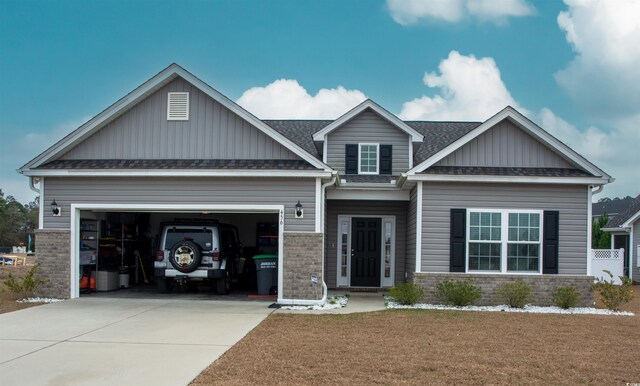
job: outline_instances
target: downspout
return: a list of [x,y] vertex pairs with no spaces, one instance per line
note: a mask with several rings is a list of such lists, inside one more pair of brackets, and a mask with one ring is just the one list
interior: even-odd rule
[[40,182],[39,178],[37,177],[29,177],[29,185],[30,189],[39,195],[40,195],[40,189],[36,188],[35,185],[35,184]]
[[[320,300],[289,299],[282,299],[282,305],[322,305],[326,303],[328,295],[328,288],[324,279],[324,273],[323,278],[322,285],[323,295]],[[324,224],[325,202],[325,191],[327,187],[332,185],[336,183],[337,177],[337,172],[333,172],[331,180],[321,186],[321,209],[320,214],[315,215],[321,215],[321,228],[324,233]],[[322,261],[321,265],[323,272],[325,265],[325,260],[324,241],[323,246]]]

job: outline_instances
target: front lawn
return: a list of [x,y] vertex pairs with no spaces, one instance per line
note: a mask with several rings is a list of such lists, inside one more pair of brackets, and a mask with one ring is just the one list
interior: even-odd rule
[[636,285],[634,301],[623,309],[635,312],[634,316],[563,315],[449,311],[391,310],[373,313],[344,315],[307,315],[273,314],[195,379],[193,385],[226,384],[429,384],[437,383],[512,384],[621,384],[640,381],[638,358],[640,351],[640,291]]

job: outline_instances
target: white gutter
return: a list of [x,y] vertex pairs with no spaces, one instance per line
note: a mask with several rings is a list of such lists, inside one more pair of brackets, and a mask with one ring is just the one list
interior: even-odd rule
[[29,180],[29,185],[30,189],[39,195],[40,195],[41,190],[37,188],[33,185],[36,183],[39,183],[40,179],[36,177],[30,177]]
[[[323,297],[319,300],[291,299],[279,299],[277,304],[284,305],[322,305],[326,303],[328,295],[328,289],[326,283],[324,279],[324,274],[323,272],[323,278],[322,285]],[[332,175],[333,175],[331,180],[321,186],[321,212],[315,214],[321,216],[321,228],[323,232],[324,226],[324,218],[325,196],[325,191],[327,187],[332,185],[336,183],[337,177],[337,172],[333,172]],[[325,254],[324,247],[324,239],[323,241],[323,245],[322,262],[321,266],[323,271],[324,272]]]

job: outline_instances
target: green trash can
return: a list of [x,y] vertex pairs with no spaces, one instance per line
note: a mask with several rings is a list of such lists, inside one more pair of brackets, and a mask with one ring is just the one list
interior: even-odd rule
[[277,288],[278,274],[278,256],[274,254],[261,254],[253,257],[255,263],[257,280],[258,292],[259,295],[269,295],[272,288]]

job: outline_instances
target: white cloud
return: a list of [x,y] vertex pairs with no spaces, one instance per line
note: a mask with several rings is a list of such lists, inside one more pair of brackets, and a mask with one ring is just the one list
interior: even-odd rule
[[276,119],[280,118],[293,119],[335,119],[366,99],[365,94],[358,90],[348,90],[341,86],[331,89],[320,89],[316,95],[311,95],[295,80],[281,79],[273,82],[265,87],[254,87],[244,92],[237,103],[261,119]]
[[501,78],[499,69],[492,57],[486,57],[478,59],[474,55],[464,56],[455,51],[451,51],[448,57],[439,63],[439,74],[434,72],[426,73],[423,80],[427,87],[439,89],[439,94],[432,97],[424,96],[404,103],[400,115],[403,120],[485,120],[508,105],[525,112],[512,97]]
[[525,0],[387,0],[387,5],[393,19],[398,23],[404,26],[410,25],[429,20],[455,23],[472,18],[482,21],[488,21],[503,25],[509,17],[520,17],[535,14],[535,8]]
[[560,29],[565,32],[567,41],[570,43],[577,55],[566,68],[556,73],[555,77],[560,86],[588,113],[600,117],[622,116],[637,113],[640,96],[640,24],[640,2],[635,0],[565,0],[569,10],[559,13],[557,20]]
[[634,196],[640,193],[639,175],[637,168],[640,163],[640,153],[637,148],[640,141],[640,115],[622,120],[617,121],[616,128],[609,132],[604,131],[596,127],[589,127],[585,130],[580,130],[556,115],[549,108],[543,108],[537,116],[543,128],[593,163],[601,168],[616,179],[615,183],[606,186],[602,196],[616,197],[630,195]]

